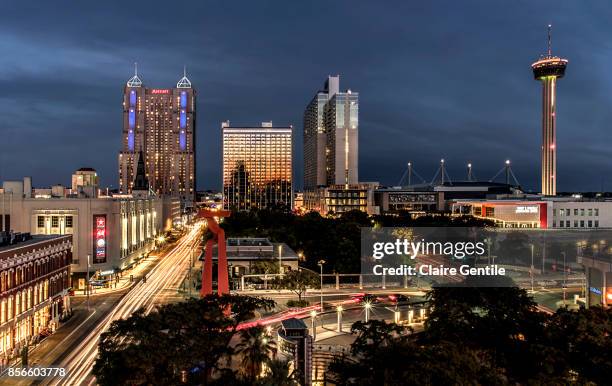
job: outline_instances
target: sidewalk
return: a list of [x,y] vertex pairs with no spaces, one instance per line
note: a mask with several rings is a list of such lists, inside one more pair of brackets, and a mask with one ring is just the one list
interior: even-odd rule
[[[145,271],[156,264],[166,251],[162,250],[159,254],[142,259],[137,264],[130,268],[123,271],[121,276],[118,282],[112,282],[111,286],[107,287],[92,287],[91,296],[107,294],[122,291],[137,283],[142,277]],[[74,298],[86,297],[85,290],[75,290]],[[129,281],[131,276],[133,277],[133,281]]]

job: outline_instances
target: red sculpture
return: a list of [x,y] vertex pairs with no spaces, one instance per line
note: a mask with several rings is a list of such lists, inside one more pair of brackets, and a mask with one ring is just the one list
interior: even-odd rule
[[227,266],[226,244],[224,230],[220,227],[215,218],[229,217],[232,212],[223,210],[215,211],[204,209],[198,211],[198,217],[206,219],[208,228],[214,234],[213,238],[208,240],[206,244],[204,267],[202,271],[202,285],[200,293],[202,297],[213,293],[212,284],[213,257],[212,252],[215,241],[218,246],[218,295],[229,294],[228,264]]

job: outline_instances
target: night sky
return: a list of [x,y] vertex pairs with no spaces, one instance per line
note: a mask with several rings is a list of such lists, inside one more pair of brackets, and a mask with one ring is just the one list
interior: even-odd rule
[[17,179],[30,174],[36,187],[70,183],[70,173],[82,166],[97,168],[103,185],[117,186],[117,155],[120,148],[122,125],[122,90],[137,60],[142,81],[149,87],[170,88],[181,78],[184,63],[198,95],[197,138],[198,189],[221,188],[221,147],[220,122],[228,119],[234,124],[253,124],[272,119],[276,125],[294,124],[296,186],[302,186],[302,119],[304,108],[329,74],[341,74],[341,88],[360,92],[360,180],[395,185],[404,172],[406,162],[412,160],[418,173],[430,180],[441,157],[445,158],[451,179],[465,179],[465,163],[472,161],[476,178],[489,180],[503,165],[504,159],[511,158],[517,179],[526,188],[539,190],[541,126],[541,85],[532,78],[530,64],[546,50],[546,24],[553,23],[553,52],[570,60],[565,78],[559,82],[557,111],[558,191],[612,189],[612,22],[612,4],[608,1],[422,1],[148,1],[119,2],[91,1],[3,2],[0,6],[0,180]]

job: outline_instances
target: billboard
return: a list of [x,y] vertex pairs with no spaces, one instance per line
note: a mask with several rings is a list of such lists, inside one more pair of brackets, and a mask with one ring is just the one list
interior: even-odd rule
[[106,215],[93,215],[93,227],[94,231],[93,246],[93,263],[96,264],[102,263],[106,263],[107,259],[107,250],[106,246],[107,240],[107,230]]

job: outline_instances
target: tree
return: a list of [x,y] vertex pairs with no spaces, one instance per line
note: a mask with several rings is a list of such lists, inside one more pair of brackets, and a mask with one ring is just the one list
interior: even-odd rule
[[592,307],[588,309],[581,309],[577,311],[570,311],[564,308],[559,309],[550,319],[547,323],[546,346],[553,347],[556,351],[554,366],[562,375],[577,378],[577,383],[585,383],[592,382],[598,384],[609,384],[612,371],[612,308]]
[[181,370],[189,371],[190,383],[209,384],[217,375],[221,376],[228,371],[225,365],[234,353],[229,342],[235,334],[238,325],[244,321],[253,317],[256,309],[270,309],[274,304],[272,300],[243,296],[225,295],[221,296],[210,295],[205,298],[161,306],[149,314],[140,309],[128,318],[114,321],[107,332],[101,335],[96,362],[92,371],[101,385],[136,384],[167,385],[179,383]]
[[298,384],[290,371],[288,362],[282,360],[276,359],[271,359],[267,364],[266,370],[264,376],[257,380],[256,385],[261,386],[298,386]]
[[[277,260],[271,259],[259,259],[253,263],[252,262],[251,268],[251,272],[255,274],[262,274],[266,275],[271,274],[275,274],[279,273],[279,264]],[[267,276],[264,276],[264,288],[268,289],[267,288],[267,283],[268,279]]]
[[475,351],[467,350],[462,346],[447,342],[431,345],[420,345],[415,337],[407,334],[407,330],[400,326],[382,321],[372,321],[368,323],[359,322],[354,324],[351,332],[358,335],[351,347],[351,357],[344,355],[334,358],[328,370],[329,376],[334,383],[340,385],[406,385],[483,384],[492,385],[503,384],[503,378],[499,372],[482,362]]
[[276,352],[276,344],[266,332],[262,326],[257,326],[242,330],[239,332],[240,341],[235,348],[235,352],[242,356],[241,364],[247,379],[253,382],[262,373],[262,364],[268,364],[272,355]]
[[288,289],[295,293],[298,297],[298,301],[302,302],[302,297],[308,288],[319,288],[320,284],[318,275],[313,272],[308,270],[303,269],[301,270],[296,270],[285,273],[281,281],[281,286],[286,289]]

